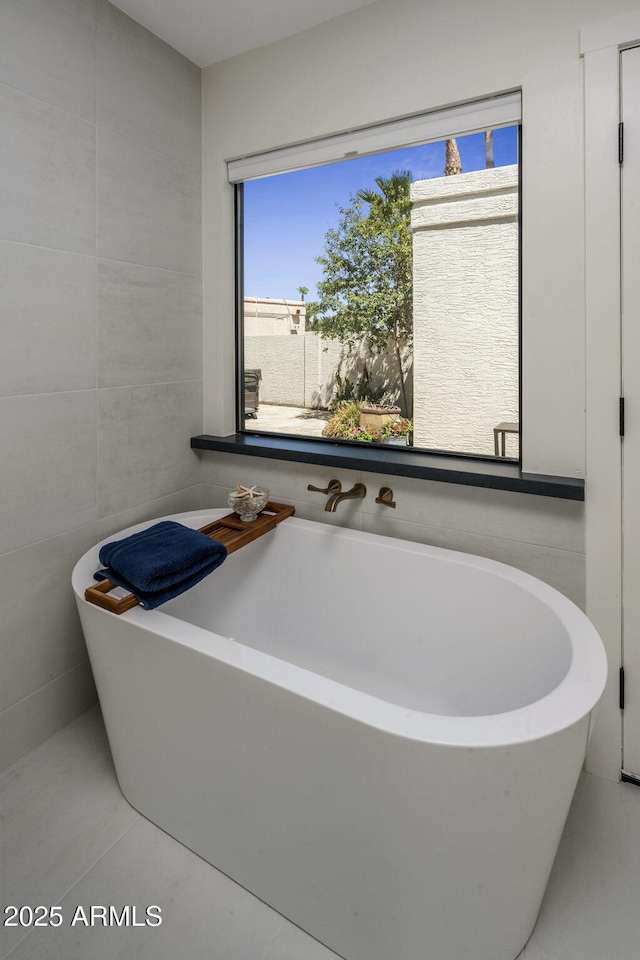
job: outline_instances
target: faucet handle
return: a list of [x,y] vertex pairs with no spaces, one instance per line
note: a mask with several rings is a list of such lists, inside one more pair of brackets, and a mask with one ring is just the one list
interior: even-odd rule
[[307,490],[312,492],[316,492],[324,494],[333,494],[341,492],[342,486],[340,481],[336,479],[331,479],[327,488],[320,488],[311,484],[308,485]]
[[389,486],[380,487],[379,496],[375,499],[375,503],[393,508],[396,508],[396,503],[393,498],[393,491]]

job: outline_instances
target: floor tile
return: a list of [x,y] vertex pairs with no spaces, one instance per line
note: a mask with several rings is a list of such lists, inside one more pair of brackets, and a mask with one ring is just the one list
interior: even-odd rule
[[[3,857],[4,903],[60,905],[64,921],[59,928],[38,928],[29,932],[5,930],[3,956],[15,960],[130,960],[133,956],[156,960],[336,960],[337,955],[285,919],[130,808],[119,792],[98,710],[94,708],[9,769],[3,778]],[[567,823],[537,926],[518,960],[635,960],[640,933],[637,899],[640,855],[640,790],[583,773]],[[113,907],[118,918],[126,906],[138,925],[103,926],[100,915],[87,927],[82,915],[70,926],[79,905],[90,919],[90,906]],[[160,906],[162,922],[159,926],[144,925],[147,906]]]
[[549,956],[541,951],[529,942],[516,960],[552,960]]
[[[145,819],[140,819],[80,881],[61,902],[64,923],[58,928],[32,930],[11,955],[11,960],[129,960],[133,956],[157,960],[174,960],[182,955],[194,960],[264,960],[270,943],[283,922],[279,915]],[[100,920],[93,926],[86,925],[76,908],[81,905],[88,920],[91,905],[114,906],[120,916],[124,906],[136,907],[136,921],[140,926],[104,926]],[[152,905],[161,908],[162,924],[145,926],[146,909]],[[74,917],[80,917],[73,926]]]
[[339,960],[339,956],[295,925],[285,920],[271,945],[265,960]]
[[640,942],[640,788],[622,783],[614,783],[583,772],[568,819],[537,924],[528,946],[530,957],[525,953],[526,960],[539,960],[536,950],[540,952],[541,960],[609,960],[635,960]]
[[[116,780],[99,709],[95,707],[7,769],[2,776],[2,904],[56,905],[77,881],[140,816],[122,797]],[[3,949],[7,951],[25,934],[18,928],[4,928]]]

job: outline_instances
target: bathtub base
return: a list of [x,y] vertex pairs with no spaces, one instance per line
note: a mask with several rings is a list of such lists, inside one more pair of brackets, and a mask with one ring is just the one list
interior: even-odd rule
[[[257,539],[189,592],[150,612],[136,607],[119,616],[84,600],[84,590],[99,565],[97,546],[75,565],[73,584],[117,775],[124,795],[140,813],[347,960],[516,960],[534,927],[585,754],[593,714],[606,681],[606,661],[600,639],[581,611],[551,588],[517,570],[476,557],[291,518],[268,537]],[[392,610],[352,575],[384,568],[388,595],[408,598],[402,626]],[[224,515],[222,510],[173,517],[197,528]]]
[[[347,960],[515,960],[533,929],[581,766],[588,733],[588,717],[556,736],[554,747],[534,741],[503,749],[457,749],[397,738],[197,653],[186,661],[180,649],[164,638],[145,636],[121,618],[118,635],[103,634],[101,615],[95,607],[98,621],[87,630],[89,648],[119,782],[126,798],[140,813]],[[108,680],[113,658],[125,658],[129,666],[116,687]]]

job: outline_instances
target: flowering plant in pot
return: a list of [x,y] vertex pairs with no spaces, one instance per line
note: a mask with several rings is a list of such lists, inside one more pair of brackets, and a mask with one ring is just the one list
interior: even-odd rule
[[412,421],[406,418],[398,418],[388,421],[384,424],[381,430],[381,442],[402,445],[408,444],[410,435],[414,429]]
[[382,431],[374,427],[360,425],[350,428],[347,438],[350,439],[356,440],[360,442],[374,442],[379,443],[383,442],[381,432]]

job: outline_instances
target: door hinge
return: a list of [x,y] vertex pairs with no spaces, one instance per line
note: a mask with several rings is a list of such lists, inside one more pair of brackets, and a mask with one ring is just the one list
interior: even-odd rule
[[619,706],[620,710],[625,710],[625,675],[624,668],[622,665],[619,672]]
[[621,121],[618,126],[618,160],[619,164],[623,164],[624,138],[624,123]]
[[624,437],[625,433],[625,401],[624,397],[619,397],[619,433],[620,437]]

